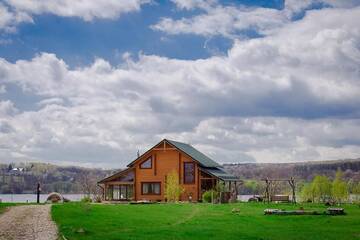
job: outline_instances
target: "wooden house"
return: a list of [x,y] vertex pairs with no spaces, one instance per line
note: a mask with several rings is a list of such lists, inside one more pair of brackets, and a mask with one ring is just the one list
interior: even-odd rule
[[175,169],[179,177],[179,182],[184,189],[181,199],[183,201],[199,201],[202,197],[202,193],[209,189],[213,189],[217,183],[223,182],[228,192],[232,192],[236,197],[236,182],[239,182],[238,178],[224,171],[220,165],[190,145],[172,140],[165,139],[160,142],[133,161],[127,165],[126,169],[121,171],[98,182],[99,186],[102,186],[104,200],[109,201],[166,201],[164,191],[167,175]]

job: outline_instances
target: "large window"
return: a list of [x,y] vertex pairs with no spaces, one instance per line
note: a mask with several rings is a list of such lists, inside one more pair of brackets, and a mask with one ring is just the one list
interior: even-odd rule
[[140,164],[140,168],[143,169],[151,169],[152,167],[152,157],[150,157],[144,161]]
[[145,195],[160,195],[161,193],[160,186],[160,182],[142,182],[142,194]]
[[184,183],[187,184],[191,184],[195,183],[195,164],[192,162],[184,162]]
[[111,185],[107,187],[107,200],[128,200],[133,198],[133,185]]

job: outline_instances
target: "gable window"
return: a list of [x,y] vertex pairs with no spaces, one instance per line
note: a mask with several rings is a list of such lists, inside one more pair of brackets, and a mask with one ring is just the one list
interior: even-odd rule
[[160,195],[161,193],[160,186],[160,182],[142,182],[142,195]]
[[150,157],[141,163],[140,166],[141,169],[151,169],[152,167],[152,158],[150,155]]
[[184,162],[184,183],[187,184],[191,184],[195,183],[195,164],[192,162]]

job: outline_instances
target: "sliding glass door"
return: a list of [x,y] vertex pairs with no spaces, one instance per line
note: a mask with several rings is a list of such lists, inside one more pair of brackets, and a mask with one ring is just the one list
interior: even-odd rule
[[107,195],[109,199],[107,200],[115,200],[113,201],[120,200],[131,200],[133,197],[133,185],[109,185],[107,189]]

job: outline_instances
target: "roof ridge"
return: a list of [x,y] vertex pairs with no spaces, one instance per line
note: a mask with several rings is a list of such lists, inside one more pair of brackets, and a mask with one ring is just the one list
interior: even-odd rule
[[[168,142],[187,154],[202,165],[208,167],[217,167],[221,166],[221,165],[191,145],[189,144],[176,141],[167,139],[163,139],[166,141],[168,141]],[[181,146],[176,146],[178,145],[183,145]]]

